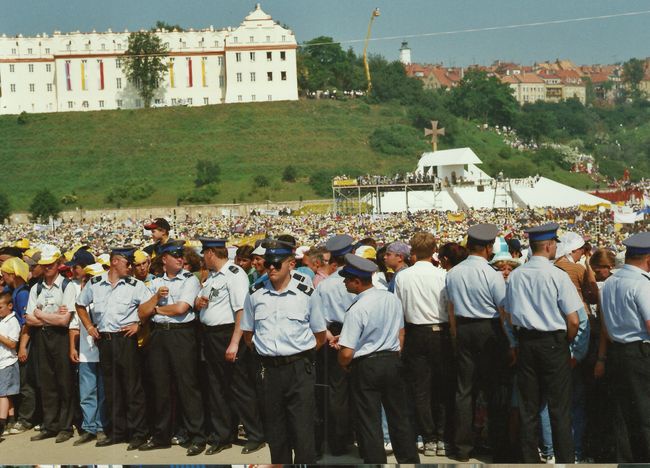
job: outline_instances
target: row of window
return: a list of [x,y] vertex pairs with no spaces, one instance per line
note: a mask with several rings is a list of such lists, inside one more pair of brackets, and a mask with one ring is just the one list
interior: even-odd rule
[[[236,74],[236,81],[239,82],[243,82],[243,73],[239,72],[237,73]],[[282,82],[287,80],[287,72],[285,71],[281,71],[280,74]],[[256,79],[256,72],[250,72],[250,81],[255,83]],[[273,81],[273,72],[267,72],[267,81]]]
[[[256,96],[254,93],[252,96],[251,94],[251,101],[253,101],[253,102],[257,101]],[[243,102],[243,95],[238,95],[238,102]],[[267,101],[272,101],[272,95],[268,94],[270,95],[267,95]]]
[[[28,64],[28,72],[33,73],[35,70],[35,65],[33,64]],[[15,70],[15,64],[10,64],[9,67],[9,72],[14,74]],[[45,66],[46,72],[51,72],[52,70],[52,64],[46,64]]]
[[[240,42],[238,36],[233,36],[232,38],[232,42],[236,44]],[[253,36],[249,36],[249,43],[255,43],[255,37]],[[271,36],[267,35],[265,39],[267,43],[271,42]],[[286,42],[286,35],[282,35],[281,38],[281,42]]]
[[[171,104],[173,106],[182,104],[193,105],[193,98],[181,99],[171,98]],[[67,101],[67,105],[68,109],[74,109],[75,105],[75,101]],[[120,108],[123,107],[123,99],[116,99],[116,107]],[[102,109],[105,108],[105,100],[98,100],[98,108]],[[141,99],[135,99],[135,107],[143,107]],[[82,101],[81,107],[87,109],[89,108],[89,101]],[[203,100],[203,104],[208,106],[209,102],[209,98],[204,96]],[[156,99],[154,103],[158,105],[162,104],[162,100]],[[269,94],[269,101],[271,96]]]
[[[250,52],[249,53],[249,61],[251,62],[255,62],[256,60],[256,52],[252,51]],[[236,52],[235,55],[236,62],[241,62],[242,60],[242,53],[240,52]],[[266,60],[269,62],[273,61],[272,60],[272,52],[268,51],[266,53]],[[286,52],[284,51],[280,51],[280,60],[285,62],[286,58]]]
[[[27,54],[29,55],[33,55],[33,48],[27,48]],[[11,50],[11,54],[13,55],[17,55],[17,48],[12,48]],[[45,54],[48,55],[50,54],[50,48],[45,48],[44,51]]]

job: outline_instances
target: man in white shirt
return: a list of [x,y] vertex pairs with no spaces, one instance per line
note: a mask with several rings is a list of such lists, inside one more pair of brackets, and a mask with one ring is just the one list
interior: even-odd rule
[[402,303],[405,321],[405,338],[403,358],[415,406],[416,432],[424,438],[424,456],[446,455],[446,442],[450,440],[448,419],[451,415],[453,400],[453,384],[450,368],[452,356],[451,340],[449,331],[444,270],[436,268],[432,263],[432,257],[436,249],[436,241],[432,234],[424,232],[415,234],[411,240],[411,253],[417,259],[414,265],[402,271],[397,277],[395,283],[395,293]]

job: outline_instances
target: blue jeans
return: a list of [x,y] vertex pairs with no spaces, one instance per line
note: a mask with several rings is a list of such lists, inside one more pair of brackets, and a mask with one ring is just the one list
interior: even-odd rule
[[383,431],[384,443],[390,443],[391,441],[389,436],[387,420],[385,411],[382,404],[381,410],[382,430]]
[[545,401],[540,411],[539,417],[540,421],[541,437],[541,451],[543,456],[548,457],[553,457],[554,455],[551,426],[550,417],[548,409],[548,403]]
[[79,381],[80,403],[83,417],[82,426],[83,430],[92,434],[99,432],[104,430],[107,424],[103,383],[103,379],[100,370],[99,363],[87,362],[83,362],[78,365],[79,375]]

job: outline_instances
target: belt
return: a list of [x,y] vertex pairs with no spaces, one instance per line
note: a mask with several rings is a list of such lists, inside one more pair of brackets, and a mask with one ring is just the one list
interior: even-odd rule
[[313,361],[314,357],[314,352],[313,348],[312,350],[304,351],[300,353],[288,356],[268,356],[258,355],[263,365],[269,367],[278,367],[289,364],[304,359],[311,361]]
[[566,337],[567,332],[564,330],[546,331],[534,330],[523,328],[518,328],[517,331],[519,337],[528,338],[540,338],[554,336],[562,336]]
[[215,332],[226,331],[234,329],[235,324],[233,323],[228,323],[230,324],[225,324],[213,326],[205,325],[206,324],[201,324],[202,329],[206,332]]
[[107,340],[111,340],[113,339],[122,337],[127,338],[132,338],[137,339],[137,335],[129,336],[131,337],[127,337],[123,334],[126,332],[118,331],[120,332],[99,332],[100,336],[100,338]]
[[490,318],[472,318],[461,316],[455,316],[457,324],[462,324],[478,323],[485,322],[491,322],[495,320],[499,320],[498,316]]
[[170,330],[190,328],[195,327],[195,321],[184,323],[172,323],[168,322],[164,323],[152,322],[152,327],[155,331],[155,329]]
[[40,328],[44,331],[49,331],[62,333],[63,332],[68,333],[69,328],[67,327],[51,325],[42,325]]
[[427,329],[431,331],[436,332],[448,330],[449,326],[449,323],[427,324],[414,324],[406,322],[404,327],[407,329]]
[[399,356],[399,352],[397,351],[393,351],[386,350],[382,351],[378,351],[356,358],[353,359],[353,363],[357,363],[367,359],[394,356]]

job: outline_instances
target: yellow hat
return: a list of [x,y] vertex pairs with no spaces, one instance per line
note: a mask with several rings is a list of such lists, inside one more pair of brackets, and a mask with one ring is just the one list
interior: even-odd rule
[[27,283],[29,276],[29,266],[24,261],[17,257],[13,257],[8,259],[2,264],[1,271],[21,277]]
[[376,250],[374,247],[370,246],[363,245],[356,249],[355,254],[356,255],[363,258],[371,260],[375,260],[376,258]]
[[149,255],[145,252],[142,250],[138,249],[133,253],[134,264],[139,264],[143,263],[149,259],[150,259]]
[[81,244],[78,244],[67,251],[63,254],[66,259],[67,262],[71,261],[75,253],[81,248],[85,248],[89,247]]
[[44,265],[48,265],[53,263],[57,261],[61,257],[61,253],[59,249],[53,245],[47,244],[42,247],[41,252],[41,257],[37,264]]
[[98,263],[104,266],[110,266],[110,255],[108,254],[102,254],[98,256],[96,256],[97,263]]
[[26,250],[30,248],[30,243],[29,239],[25,238],[23,238],[15,242],[14,247],[18,248],[22,250]]
[[95,263],[84,267],[84,271],[87,275],[98,276],[104,273],[105,271],[101,263]]

